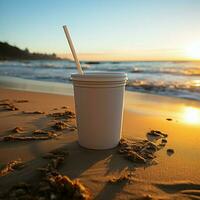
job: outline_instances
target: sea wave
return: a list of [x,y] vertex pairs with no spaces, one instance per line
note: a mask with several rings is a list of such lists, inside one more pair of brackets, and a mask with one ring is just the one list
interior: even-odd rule
[[137,80],[133,81],[129,81],[127,84],[126,89],[132,91],[136,91],[148,93],[163,95],[168,96],[173,96],[183,98],[198,100],[200,100],[200,80],[195,82],[186,82],[183,84],[184,83],[175,82],[171,82],[159,81],[161,82],[153,81],[140,80]]
[[[126,72],[128,75],[129,81],[127,85],[127,89],[133,91],[145,92],[150,93],[163,95],[170,96],[200,100],[200,62],[81,62],[84,71],[91,72],[97,71],[100,72],[117,71]],[[77,72],[75,62],[61,60],[57,61],[33,60],[34,61],[27,60],[29,61],[0,61],[0,76],[5,76],[16,77],[26,79],[38,80],[42,81],[63,82],[70,82],[70,78],[71,74]]]
[[[0,62],[0,66],[1,68],[6,67],[30,68],[39,68],[43,69],[45,68],[54,69],[52,68],[59,69],[76,69],[76,66],[74,62],[66,61],[39,61],[35,60],[37,61],[2,61]],[[82,68],[85,69],[91,68],[90,67],[90,65],[88,64],[82,64]]]
[[200,76],[200,68],[195,68],[183,69],[177,68],[179,69],[170,69],[172,68],[166,69],[160,69],[154,70],[156,69],[151,70],[149,69],[145,69],[141,70],[143,69],[133,68],[135,69],[128,71],[131,73],[136,73],[153,74],[167,74],[176,75],[193,76]]

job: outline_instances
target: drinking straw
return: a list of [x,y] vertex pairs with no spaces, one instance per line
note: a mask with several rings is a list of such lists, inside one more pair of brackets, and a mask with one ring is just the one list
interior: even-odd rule
[[70,36],[69,32],[66,25],[64,25],[63,28],[67,39],[71,50],[73,56],[77,67],[77,69],[79,73],[79,74],[83,74],[83,70],[82,69],[76,53],[74,48],[73,43]]

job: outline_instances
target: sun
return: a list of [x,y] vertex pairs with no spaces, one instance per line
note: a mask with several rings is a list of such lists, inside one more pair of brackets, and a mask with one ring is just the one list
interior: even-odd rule
[[200,44],[196,44],[192,45],[185,49],[185,53],[187,57],[191,59],[195,59],[199,60],[200,58]]

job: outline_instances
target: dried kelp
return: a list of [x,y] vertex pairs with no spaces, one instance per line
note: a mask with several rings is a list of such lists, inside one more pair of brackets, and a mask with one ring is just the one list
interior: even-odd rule
[[172,121],[174,119],[170,118],[166,118],[167,121]]
[[16,127],[11,131],[14,133],[20,133],[24,132],[24,129],[20,127]]
[[18,109],[13,103],[9,102],[2,102],[4,103],[0,103],[0,107],[4,110],[9,111],[17,111]]
[[5,136],[0,139],[0,141],[24,141],[39,140],[47,140],[53,137],[45,136],[16,136],[8,135],[10,136]]
[[130,181],[130,177],[129,174],[122,174],[119,176],[114,176],[111,178],[110,178],[108,182],[114,184],[112,183],[116,184],[114,183],[120,183],[126,181]]
[[68,177],[67,176],[63,176],[57,172],[58,168],[64,161],[65,157],[69,154],[67,151],[61,150],[55,150],[42,157],[49,160],[49,162],[45,168],[39,168],[38,170],[42,173],[45,178],[45,181],[41,182],[42,186],[43,187],[40,187],[39,191],[42,197],[46,200],[52,198],[48,195],[53,195],[54,199],[69,199],[76,200],[80,199],[87,200],[91,199],[91,194],[88,189],[87,189],[77,180],[72,180]]
[[154,154],[157,150],[158,152],[158,148],[156,144],[150,141],[146,140],[135,140],[121,139],[120,144],[119,142],[119,147],[118,151],[119,153],[124,155],[127,159],[136,163],[142,163],[144,164],[151,161],[156,157]]
[[146,134],[148,135],[146,136],[155,137],[155,139],[158,138],[156,139],[161,138],[166,138],[168,135],[160,131],[156,130],[152,130]]
[[[45,170],[41,169],[43,170],[39,169],[41,171],[45,171],[45,173],[49,173],[51,174],[51,172],[57,170],[58,168],[64,160],[64,159],[69,153],[66,151],[59,150],[55,150],[43,156],[44,159],[49,159],[50,162],[48,164],[45,168]],[[48,174],[44,174],[46,175]]]
[[174,149],[167,149],[167,154],[170,156],[175,153]]
[[57,121],[52,127],[53,128],[56,130],[63,130],[68,128],[68,124],[65,122],[61,121]]
[[58,136],[58,134],[53,131],[48,131],[39,129],[34,131],[33,130],[33,134],[38,136],[39,135],[45,135],[49,137],[49,138],[53,138]]
[[69,107],[67,106],[62,106],[61,109],[69,109]]
[[[17,134],[11,135],[0,137],[0,141],[24,141],[41,140],[46,140],[58,137],[60,134],[53,132],[55,131],[50,131],[42,130],[38,129],[38,130],[33,131],[32,135],[24,136],[26,135],[21,135]],[[17,127],[13,130],[16,133],[22,133],[23,128]]]
[[21,159],[17,159],[19,160],[15,160],[10,162],[0,169],[0,176],[4,176],[11,172],[15,170],[22,169],[24,166],[24,161],[23,163]]
[[64,160],[65,156],[68,155],[68,152],[61,150],[56,150],[49,153],[47,157],[43,157],[50,160],[46,167],[37,169],[41,172],[41,178],[39,182],[34,184],[20,183],[11,188],[8,192],[2,195],[2,199],[6,199],[11,200],[13,199],[18,200],[24,199],[25,200],[63,200],[67,199],[74,200],[88,200],[92,199],[91,194],[87,188],[78,180],[72,180],[67,176],[62,175],[57,171],[59,167]]
[[45,114],[45,112],[41,111],[22,111],[23,114]]
[[[156,162],[154,160],[156,157],[155,153],[166,145],[167,141],[166,138],[168,135],[164,133],[160,132],[162,131],[151,130],[151,131],[147,133],[147,141],[146,139],[142,140],[142,139],[133,140],[125,139],[121,139],[119,146],[118,152],[124,155],[126,159],[127,159],[136,163],[138,163],[147,164],[145,163],[152,164]],[[155,142],[148,140],[149,138],[149,136],[155,137]],[[161,141],[158,145],[157,142],[161,140]]]
[[59,131],[67,129],[70,131],[72,131],[76,130],[76,127],[71,125],[64,121],[56,121],[54,125],[53,124],[52,128]]
[[19,103],[25,103],[29,102],[29,101],[25,99],[20,99],[22,100],[14,100],[14,102]]
[[63,176],[59,174],[55,174],[48,177],[44,178],[38,183],[33,185],[25,183],[20,183],[11,188],[7,193],[2,195],[2,199],[6,199],[11,200],[15,199],[16,200],[63,200],[67,199],[74,200],[88,200],[92,199],[91,194],[87,188],[78,180],[72,180],[67,176]]
[[47,115],[50,117],[54,117],[56,119],[70,119],[75,118],[75,114],[71,111],[68,111],[68,110],[64,112],[57,112],[49,114]]

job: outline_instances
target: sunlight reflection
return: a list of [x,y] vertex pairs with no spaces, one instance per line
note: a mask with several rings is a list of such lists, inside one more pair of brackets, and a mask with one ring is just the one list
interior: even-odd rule
[[196,87],[199,87],[200,85],[200,80],[194,80],[193,82]]
[[192,107],[185,107],[183,111],[183,120],[188,123],[198,124],[199,123],[200,125],[200,109],[199,109]]

